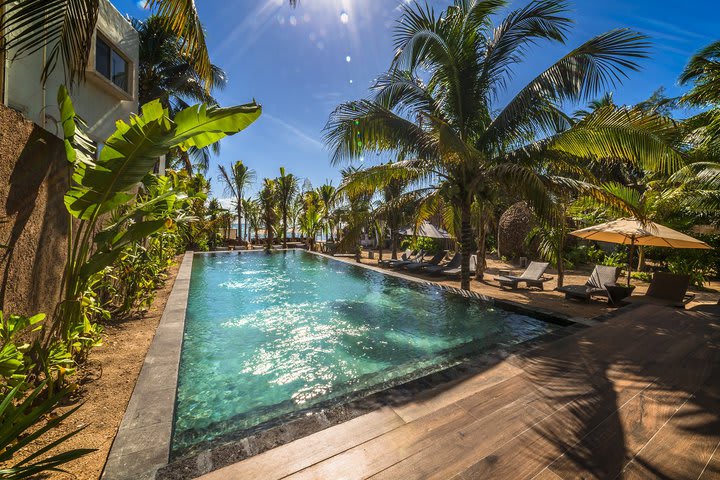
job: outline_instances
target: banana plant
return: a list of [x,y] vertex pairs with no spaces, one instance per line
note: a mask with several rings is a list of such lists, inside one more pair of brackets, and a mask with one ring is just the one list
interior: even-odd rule
[[[60,446],[64,442],[82,431],[85,427],[81,427],[47,444],[47,445],[19,461],[16,460],[17,455],[22,453],[23,449],[32,442],[42,437],[76,411],[81,405],[51,419],[41,427],[37,428],[43,417],[53,411],[61,401],[67,397],[74,387],[70,385],[54,393],[42,392],[47,382],[43,382],[20,401],[16,397],[22,395],[23,389],[21,385],[16,386],[6,394],[0,396],[0,462],[3,466],[0,470],[0,479],[11,480],[28,478],[43,472],[66,472],[59,467],[64,464],[95,451],[95,449],[76,449],[50,455],[48,453]],[[48,394],[44,400],[38,400],[44,396],[40,394]]]
[[[61,86],[58,93],[67,159],[72,165],[71,186],[64,198],[66,208],[73,220],[69,222],[67,262],[62,285],[63,299],[58,306],[56,328],[55,332],[67,341],[74,328],[85,323],[86,331],[90,326],[82,314],[84,306],[91,300],[85,297],[90,279],[117,259],[128,245],[174,225],[173,209],[168,207],[179,200],[178,191],[168,188],[158,195],[149,199],[138,195],[138,190],[160,156],[175,148],[185,151],[191,148],[203,148],[244,129],[261,115],[261,107],[256,103],[226,108],[197,105],[180,111],[171,119],[167,110],[156,100],[143,105],[140,115],[131,117],[129,123],[117,121],[117,129],[104,143],[104,147],[98,155],[93,144],[83,131],[83,122],[75,113],[67,88]],[[119,218],[116,214],[120,209],[124,212]]]

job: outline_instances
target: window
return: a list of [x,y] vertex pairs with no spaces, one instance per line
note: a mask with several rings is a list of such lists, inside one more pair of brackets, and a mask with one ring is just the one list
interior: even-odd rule
[[98,36],[96,40],[96,50],[95,67],[96,71],[105,77],[118,87],[124,91],[128,91],[128,62],[114,49],[106,42]]

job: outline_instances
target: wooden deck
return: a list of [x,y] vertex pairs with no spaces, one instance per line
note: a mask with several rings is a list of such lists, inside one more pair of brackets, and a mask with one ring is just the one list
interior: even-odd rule
[[703,479],[720,478],[720,320],[705,314],[645,306],[496,365],[468,379],[432,390],[408,403],[386,407],[205,475],[204,479],[345,479],[366,478],[389,479],[521,479],[620,478]]

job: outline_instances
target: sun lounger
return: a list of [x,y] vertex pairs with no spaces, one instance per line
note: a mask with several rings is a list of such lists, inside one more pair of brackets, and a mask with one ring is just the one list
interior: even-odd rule
[[445,251],[440,251],[433,256],[429,261],[425,262],[415,262],[408,264],[403,267],[410,271],[417,271],[422,269],[426,267],[437,266],[442,260],[445,257],[446,253]]
[[589,300],[594,296],[599,296],[608,297],[608,293],[606,285],[615,285],[620,272],[617,267],[597,265],[584,285],[569,285],[558,288],[557,290],[565,294],[565,299],[574,299]]
[[414,252],[410,249],[408,249],[401,255],[400,259],[392,259],[380,260],[378,263],[379,265],[384,267],[388,266],[394,262],[406,261],[410,259]]
[[671,307],[682,308],[694,298],[694,294],[687,294],[687,290],[689,286],[690,279],[689,275],[674,274],[665,272],[656,272],[653,276],[651,283],[646,294],[644,295],[630,297],[625,299],[626,302],[633,304],[652,304]]
[[540,262],[531,262],[523,274],[519,276],[511,276],[511,275],[495,277],[495,280],[499,282],[502,287],[517,288],[518,284],[525,282],[528,288],[535,287],[543,289],[544,282],[551,280],[553,277],[543,277],[544,274],[550,263]]
[[425,254],[425,251],[421,249],[416,255],[405,260],[399,260],[391,261],[387,266],[390,268],[396,269],[410,264],[422,262]]
[[443,265],[429,266],[424,268],[423,271],[430,274],[440,274],[447,270],[456,268],[461,265],[462,257],[461,253],[456,253],[447,264]]
[[[445,269],[441,273],[446,276],[451,276],[453,277],[461,275],[461,266],[456,266],[458,267]],[[470,274],[474,274],[476,270],[477,266],[477,255],[471,255],[469,265]]]

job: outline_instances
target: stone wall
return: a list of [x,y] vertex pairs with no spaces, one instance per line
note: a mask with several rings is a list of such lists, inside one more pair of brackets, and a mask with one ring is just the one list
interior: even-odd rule
[[60,287],[66,255],[68,215],[62,199],[68,185],[68,165],[65,159],[63,144],[58,138],[25,119],[15,111],[0,104],[0,243],[7,247],[0,248],[0,309],[7,313],[35,314],[42,311],[50,316],[60,296]]

